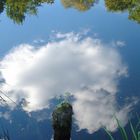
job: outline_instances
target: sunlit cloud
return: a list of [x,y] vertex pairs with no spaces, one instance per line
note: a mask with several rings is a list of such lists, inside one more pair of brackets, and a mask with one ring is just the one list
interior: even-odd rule
[[[76,100],[73,104],[74,111],[76,116],[76,124],[78,124],[79,128],[79,130],[87,128],[89,133],[92,133],[96,131],[100,128],[105,127],[109,130],[111,131],[115,131],[116,130],[118,126],[116,122],[115,117],[119,119],[120,120],[122,125],[124,125],[127,123],[128,119],[128,113],[130,112],[131,108],[134,104],[132,103],[128,105],[125,105],[123,108],[119,109],[116,100],[115,95],[110,94],[109,92],[102,89],[98,90],[84,90],[80,92],[75,95]],[[136,99],[135,101],[137,102]]]
[[78,126],[80,130],[83,129],[87,129],[91,133],[99,129],[104,126],[113,131],[117,128],[112,118],[115,114],[124,124],[128,121],[127,115],[131,108],[131,105],[126,105],[119,110],[118,105],[116,99],[116,95],[118,91],[118,79],[123,76],[127,76],[127,66],[123,63],[120,55],[116,48],[112,47],[109,45],[105,44],[99,39],[88,37],[83,38],[80,34],[76,34],[72,32],[64,34],[59,33],[55,35],[57,41],[52,41],[44,45],[39,47],[35,47],[29,44],[22,44],[16,47],[12,50],[2,59],[0,67],[4,67],[4,69],[1,69],[1,73],[7,84],[2,86],[2,90],[6,92],[12,99],[18,103],[24,98],[26,99],[27,103],[24,108],[28,112],[40,110],[45,108],[49,108],[49,101],[55,97],[63,94],[67,91],[71,93],[74,98],[73,105],[75,122]]

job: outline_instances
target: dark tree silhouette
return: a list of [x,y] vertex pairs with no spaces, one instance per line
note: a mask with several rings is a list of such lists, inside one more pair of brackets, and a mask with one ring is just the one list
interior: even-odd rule
[[0,12],[1,14],[4,10],[5,2],[5,0],[0,0]]

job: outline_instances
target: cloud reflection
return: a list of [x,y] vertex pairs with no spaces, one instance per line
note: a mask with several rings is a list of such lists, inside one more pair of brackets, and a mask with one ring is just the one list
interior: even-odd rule
[[55,35],[56,41],[49,42],[45,45],[39,47],[35,47],[28,44],[22,44],[16,47],[12,50],[2,59],[0,67],[4,67],[4,69],[1,69],[1,73],[7,85],[2,85],[2,90],[7,92],[8,95],[18,103],[25,98],[27,103],[24,109],[29,112],[41,110],[45,108],[49,108],[49,101],[57,96],[62,95],[67,91],[71,92],[74,99],[72,103],[74,108],[74,112],[75,122],[78,126],[80,130],[83,129],[87,129],[91,133],[100,129],[103,125],[112,131],[116,129],[116,125],[112,118],[115,114],[124,124],[128,121],[127,115],[131,108],[131,105],[126,105],[120,109],[118,108],[118,104],[116,100],[116,95],[118,91],[118,78],[127,75],[127,68],[122,61],[121,57],[117,49],[101,42],[101,40],[89,37],[84,37],[79,33],[78,35],[72,32],[64,34],[59,33]]

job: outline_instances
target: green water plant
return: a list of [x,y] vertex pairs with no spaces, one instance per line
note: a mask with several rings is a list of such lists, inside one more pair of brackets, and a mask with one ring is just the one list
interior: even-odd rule
[[[137,114],[138,120],[138,122],[134,128],[134,126],[130,120],[129,122],[130,132],[132,135],[132,140],[140,140],[140,132],[139,128],[140,124],[140,118]],[[125,127],[122,126],[119,120],[115,117],[115,119],[117,123],[118,128],[121,134],[122,140],[130,140],[130,139],[127,132],[126,131]],[[113,137],[111,132],[105,128],[104,127],[105,132],[106,132],[110,139],[111,140],[115,140],[115,138]]]

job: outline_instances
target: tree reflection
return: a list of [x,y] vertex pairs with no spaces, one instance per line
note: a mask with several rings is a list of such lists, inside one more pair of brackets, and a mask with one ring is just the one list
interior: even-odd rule
[[1,14],[4,10],[5,2],[5,0],[0,0],[0,12]]
[[130,6],[131,8],[132,2],[131,0],[105,0],[105,4],[108,10],[111,11],[115,11],[113,12],[118,11],[124,11],[128,9]]
[[[36,15],[38,7],[42,5],[44,3],[50,4],[54,3],[55,0],[0,0],[0,12],[1,14],[4,10],[4,8],[6,12],[8,17],[10,18],[15,22],[19,24],[23,23],[27,14],[32,15]],[[104,0],[105,2],[105,6],[107,7],[108,11],[115,12],[122,12],[127,11],[129,14],[129,19],[137,21],[139,24],[140,22],[140,0]],[[80,11],[84,11],[89,10],[92,6],[100,0],[61,0],[62,5],[66,8],[74,8]]]
[[119,12],[128,11],[129,15],[129,19],[137,21],[139,24],[140,22],[140,0],[105,0],[105,4],[109,12],[110,11],[115,12]]
[[134,5],[129,11],[129,19],[131,19],[137,21],[139,24],[140,22],[140,1],[138,0],[134,0],[136,1],[132,4]]
[[61,0],[62,3],[65,8],[69,8],[72,7],[79,10],[80,11],[85,11],[91,8],[97,0]]
[[8,18],[9,17],[15,22],[19,24],[23,23],[24,19],[25,21],[26,14],[35,15],[37,14],[37,7],[40,6],[42,5],[40,4],[46,3],[50,4],[54,3],[54,0],[0,0],[0,12],[3,12],[4,8],[5,7]]

